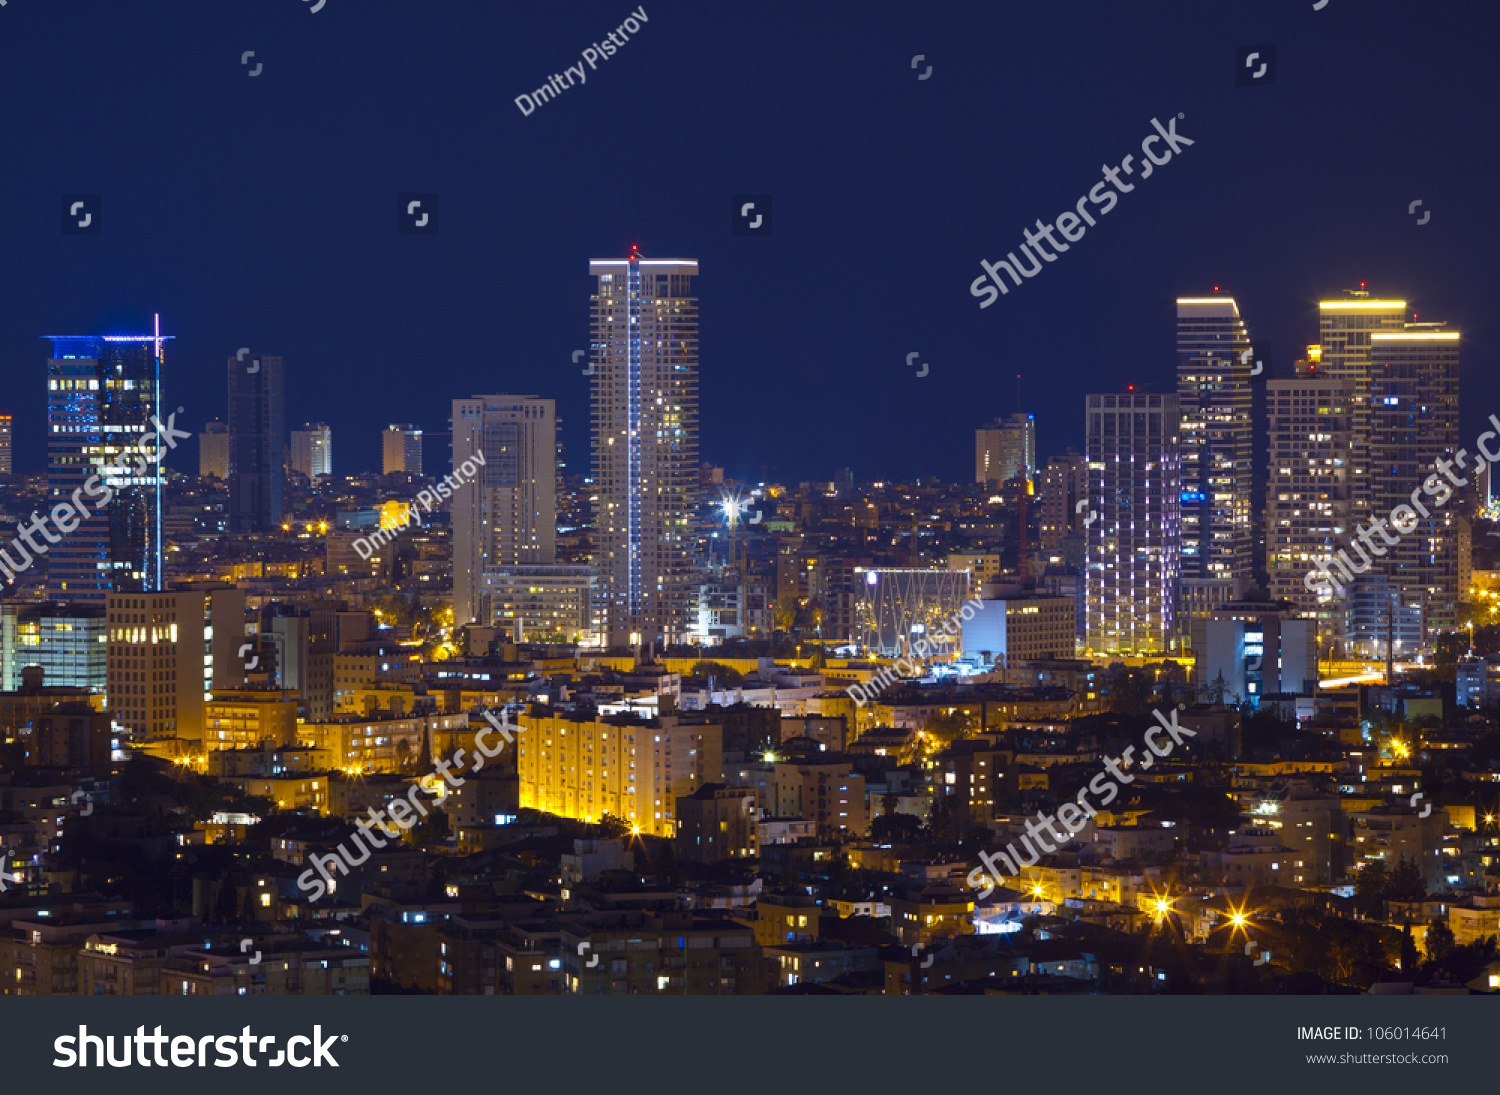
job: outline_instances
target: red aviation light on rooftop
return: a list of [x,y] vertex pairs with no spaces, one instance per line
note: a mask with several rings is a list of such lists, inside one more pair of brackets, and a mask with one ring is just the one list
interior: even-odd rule
[[1219,292],[1220,290],[1220,286],[1216,285],[1212,287],[1214,292]]

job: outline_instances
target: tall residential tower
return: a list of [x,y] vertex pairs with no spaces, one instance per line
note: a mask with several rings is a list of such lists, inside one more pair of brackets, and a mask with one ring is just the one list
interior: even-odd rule
[[1087,649],[1093,652],[1132,655],[1164,651],[1173,647],[1181,553],[1181,466],[1178,398],[1175,394],[1129,393],[1087,395],[1086,428],[1089,485],[1087,529]]
[[1181,419],[1182,491],[1182,576],[1179,630],[1186,630],[1191,619],[1207,620],[1216,605],[1230,599],[1236,578],[1250,578],[1253,569],[1251,376],[1253,368],[1249,335],[1236,303],[1231,297],[1177,298],[1177,385]]
[[591,361],[594,372],[592,398],[596,504],[594,547],[605,642],[611,646],[677,640],[688,631],[693,578],[688,551],[698,475],[698,304],[691,285],[699,270],[695,259],[647,260],[633,250],[627,258],[590,260],[590,274],[597,279],[591,307]]

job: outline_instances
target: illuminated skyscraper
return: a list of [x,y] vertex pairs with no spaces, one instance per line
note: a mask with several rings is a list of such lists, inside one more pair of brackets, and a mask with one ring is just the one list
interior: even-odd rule
[[312,480],[331,475],[331,428],[322,423],[311,423],[291,432],[290,463],[293,468]]
[[1013,479],[1023,478],[1030,482],[1036,479],[1036,439],[1034,415],[1016,413],[1003,421],[998,419],[976,430],[976,446],[975,469],[976,482],[1003,484]]
[[12,431],[13,421],[11,415],[0,415],[0,475],[8,476],[13,473],[13,435]]
[[689,525],[693,517],[698,473],[698,307],[691,284],[699,269],[695,259],[647,260],[633,251],[628,258],[591,260],[590,273],[598,279],[592,299],[591,342],[595,508],[594,547],[605,639],[609,646],[676,640],[687,632],[694,582],[688,554]]
[[277,528],[282,522],[282,495],[284,483],[286,438],[283,359],[279,356],[254,355],[228,358],[230,458],[230,531],[237,533],[265,532]]
[[1353,395],[1350,383],[1325,376],[1320,363],[1320,346],[1310,346],[1307,359],[1296,363],[1294,377],[1267,382],[1269,477],[1266,506],[1267,568],[1272,598],[1290,601],[1302,615],[1317,616],[1322,640],[1343,642],[1345,629],[1344,599],[1327,587],[1321,596],[1308,589],[1305,579],[1314,562],[1339,548],[1351,530],[1351,457],[1353,442]]
[[408,424],[391,424],[382,435],[382,475],[403,472],[417,476],[423,475],[423,432],[420,427]]
[[1401,329],[1406,319],[1407,301],[1373,299],[1370,293],[1362,287],[1356,290],[1345,290],[1343,299],[1319,302],[1321,361],[1318,371],[1329,379],[1340,381],[1350,386],[1352,392],[1351,521],[1361,524],[1377,511],[1372,509],[1372,485],[1370,473],[1371,411],[1371,336],[1374,331]]
[[484,459],[475,477],[454,490],[452,505],[454,618],[456,626],[476,621],[488,627],[494,623],[487,596],[486,578],[498,571],[513,572],[516,568],[550,567],[556,560],[557,460],[555,400],[526,395],[493,394],[452,401],[453,468],[478,455]]
[[[1408,605],[1421,599],[1426,631],[1455,628],[1458,596],[1457,544],[1461,511],[1457,500],[1437,505],[1438,490],[1424,491],[1438,459],[1452,460],[1459,446],[1459,332],[1445,329],[1445,323],[1411,322],[1394,329],[1370,332],[1370,477],[1372,514],[1395,526],[1396,543],[1389,545],[1372,570],[1386,576]],[[1378,631],[1377,621],[1354,621],[1360,631]],[[1467,470],[1455,467],[1453,476],[1472,481],[1472,462]],[[1434,487],[1457,489],[1440,477]]]
[[55,499],[80,499],[87,515],[47,551],[49,599],[103,604],[111,591],[151,592],[162,588],[162,489],[164,480],[160,467],[125,457],[141,443],[150,452],[158,442],[152,418],[160,412],[161,346],[171,337],[156,334],[119,336],[47,336],[54,346],[48,362],[48,482]]
[[1093,652],[1131,655],[1172,649],[1181,553],[1181,468],[1178,398],[1175,394],[1130,393],[1086,395],[1088,476],[1087,557],[1087,648]]
[[1177,381],[1181,420],[1182,486],[1182,572],[1184,581],[1210,581],[1223,588],[1221,600],[1230,596],[1233,578],[1250,576],[1252,568],[1252,449],[1250,340],[1235,301],[1230,297],[1178,298],[1177,303]]

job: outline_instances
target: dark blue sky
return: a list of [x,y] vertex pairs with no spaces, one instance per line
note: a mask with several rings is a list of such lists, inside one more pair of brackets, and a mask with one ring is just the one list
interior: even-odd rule
[[[588,467],[588,383],[569,355],[587,344],[588,258],[625,252],[700,260],[702,456],[746,477],[768,464],[791,482],[850,466],[858,477],[972,474],[972,428],[1017,408],[1037,414],[1043,455],[1080,443],[1084,392],[1173,383],[1173,296],[1223,285],[1282,364],[1315,336],[1318,295],[1362,280],[1464,330],[1464,435],[1500,406],[1493,328],[1481,301],[1497,299],[1494,4],[1312,0],[1031,3],[715,3],[645,0],[646,25],[581,85],[523,117],[512,100],[561,72],[633,11],[631,0],[561,4],[424,0],[261,0],[12,0],[0,10],[0,199],[4,289],[0,310],[0,409],[15,414],[19,469],[43,466],[45,334],[143,330],[156,310],[171,335],[167,397],[192,427],[225,414],[225,360],[239,345],[286,356],[289,423],[321,419],[334,426],[336,472],[379,468],[378,430],[397,419],[443,434],[452,397],[499,390],[557,397],[573,469]],[[1022,228],[1065,211],[1162,120],[1181,112],[1177,130],[1197,143],[1139,187],[1056,263],[982,312],[968,290],[980,263],[1020,246]],[[65,191],[103,194],[103,234],[62,236],[58,202]],[[439,235],[397,234],[396,195],[407,190],[440,195]],[[773,195],[772,237],[731,234],[731,194]],[[1235,47],[1275,43],[1275,85],[1235,88]],[[931,368],[920,380],[904,362],[914,350]],[[1406,210],[1418,198],[1433,215],[1422,227]]]

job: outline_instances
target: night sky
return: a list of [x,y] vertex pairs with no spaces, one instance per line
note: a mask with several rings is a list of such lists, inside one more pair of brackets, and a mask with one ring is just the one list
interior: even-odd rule
[[[320,419],[334,427],[334,472],[379,471],[379,431],[390,421],[414,421],[430,432],[427,470],[444,469],[450,399],[496,390],[556,397],[572,471],[588,470],[588,383],[570,353],[587,345],[590,257],[688,257],[700,260],[702,457],[743,478],[824,479],[848,465],[860,482],[894,476],[972,477],[973,429],[998,414],[1035,413],[1042,457],[1082,443],[1083,393],[1135,383],[1168,392],[1174,383],[1174,296],[1222,286],[1284,367],[1315,337],[1318,297],[1361,281],[1463,331],[1464,440],[1500,405],[1491,302],[1497,299],[1495,4],[1333,0],[1044,3],[644,2],[647,23],[586,80],[525,117],[512,101],[563,70],[632,14],[632,0],[564,4],[434,0],[239,0],[11,0],[0,8],[0,209],[5,274],[0,313],[0,411],[15,414],[18,471],[44,467],[45,334],[145,331],[158,311],[169,334],[166,402],[192,430],[226,413],[226,358],[241,346],[286,357],[288,425]],[[1022,229],[1066,211],[1161,122],[1179,114],[1178,132],[1196,142],[1143,182],[1054,264],[983,311],[968,290],[981,262],[1020,248]],[[733,194],[773,195],[772,236],[740,237],[730,231]],[[398,192],[439,195],[437,235],[397,233]],[[62,235],[61,194],[102,194],[102,234]],[[1237,47],[1275,44],[1274,85],[1235,87]]]

